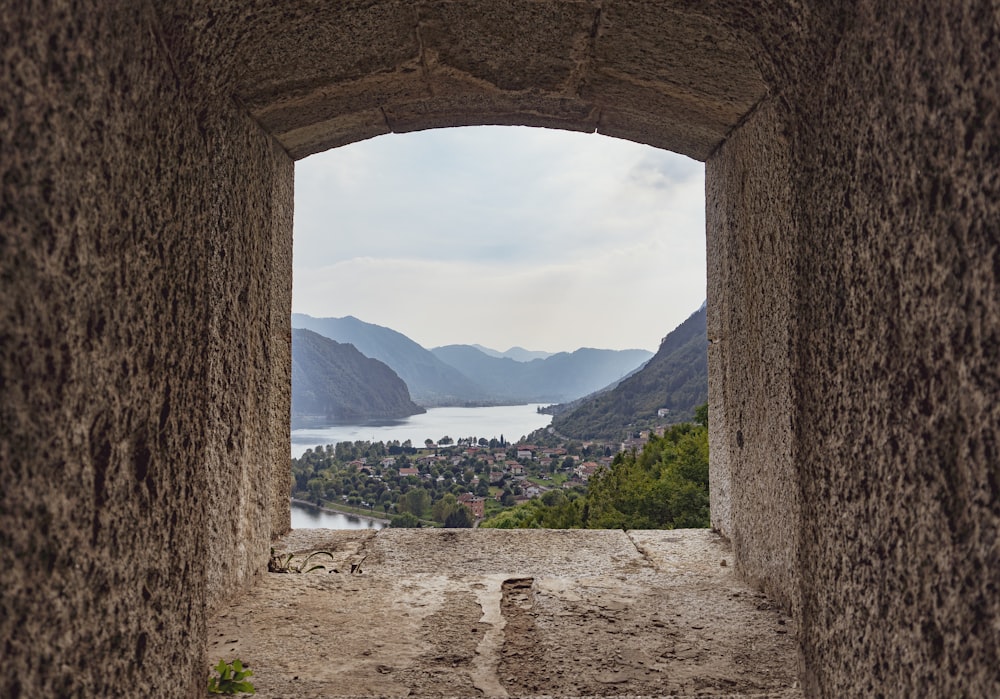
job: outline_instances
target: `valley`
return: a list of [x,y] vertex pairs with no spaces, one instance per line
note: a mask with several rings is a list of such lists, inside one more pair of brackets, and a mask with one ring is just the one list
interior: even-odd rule
[[554,431],[565,438],[620,440],[635,431],[692,419],[696,407],[707,401],[707,357],[706,310],[704,305],[663,338],[657,352],[584,348],[571,352],[549,353],[514,347],[504,353],[479,345],[449,345],[428,350],[399,332],[352,318],[317,318],[293,313],[293,360],[292,427],[320,427],[338,424],[364,424],[420,414],[424,409],[445,406],[465,407],[538,403],[550,404],[543,411],[553,414]]

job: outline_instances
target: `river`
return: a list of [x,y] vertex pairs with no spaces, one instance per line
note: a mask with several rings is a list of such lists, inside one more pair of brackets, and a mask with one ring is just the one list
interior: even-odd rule
[[422,447],[426,439],[437,441],[446,435],[455,440],[466,437],[491,439],[503,437],[510,442],[515,442],[522,437],[549,424],[552,416],[536,412],[539,404],[466,408],[454,407],[432,408],[425,413],[398,420],[291,430],[291,455],[298,458],[309,448],[347,441],[363,441],[382,442],[411,440],[414,447]]

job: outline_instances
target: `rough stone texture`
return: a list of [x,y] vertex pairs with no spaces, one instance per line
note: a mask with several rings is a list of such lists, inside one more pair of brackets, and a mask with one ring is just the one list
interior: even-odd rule
[[786,141],[781,135],[774,105],[769,101],[757,109],[706,165],[709,258],[712,264],[709,287],[711,407],[721,412],[711,418],[713,495],[712,504],[714,526],[732,539],[738,571],[795,612],[799,602],[798,539],[800,522],[799,483],[794,457],[790,338],[794,327],[792,257],[795,227],[791,217],[790,166]]
[[795,265],[794,445],[802,492],[801,567],[803,603],[803,642],[809,691],[815,696],[1000,696],[1000,226],[1000,7],[994,2],[860,2],[836,50],[790,96],[796,188],[794,206],[800,229]]
[[16,696],[106,695],[143,678],[154,657],[161,682],[145,694],[183,697],[201,685],[206,612],[262,571],[271,535],[286,528],[289,271],[292,158],[382,133],[478,123],[551,126],[620,135],[708,160],[712,351],[713,456],[717,525],[733,538],[738,570],[800,612],[807,696],[1000,696],[1000,252],[1000,10],[992,0],[877,0],[463,1],[180,0],[109,7],[58,1],[16,4],[0,13],[0,280],[0,483],[0,646],[6,661],[2,692]]
[[723,538],[706,530],[646,531],[383,530],[379,532],[296,530],[275,545],[279,551],[296,552],[296,563],[317,549],[334,554],[311,559],[335,569],[303,574],[268,574],[251,590],[210,622],[208,664],[237,656],[252,666],[257,693],[266,697],[327,698],[349,696],[607,696],[800,697],[795,621],[733,574],[730,548]]
[[171,667],[181,691],[190,691],[199,673],[205,626],[204,459],[207,367],[201,347],[210,317],[205,236],[191,234],[206,222],[203,186],[204,147],[196,119],[153,38],[151,17],[141,6],[121,13],[38,6],[0,12],[2,54],[0,140],[3,199],[0,209],[0,385],[4,391],[0,407],[0,640],[4,662],[0,691],[3,696],[112,696],[156,668]]
[[215,229],[208,242],[209,279],[213,310],[205,339],[208,365],[208,437],[205,461],[208,560],[220,562],[206,567],[209,609],[246,583],[266,565],[272,536],[289,530],[288,487],[290,480],[289,445],[290,393],[290,244],[293,163],[279,146],[244,116],[221,110],[209,127],[213,172]]
[[2,696],[117,696],[135,686],[146,696],[187,696],[202,689],[206,604],[213,606],[266,565],[271,532],[287,530],[287,500],[274,498],[287,476],[288,353],[291,162],[282,149],[228,99],[214,99],[182,83],[158,38],[157,18],[144,4],[110,7],[22,4],[0,13],[0,169],[3,185],[0,213],[0,483],[0,654],[5,660],[0,686]]
[[[263,358],[271,375],[266,381],[268,417],[264,426],[269,433],[259,435],[256,441],[257,448],[261,450],[264,484],[271,487],[270,499],[267,504],[271,518],[269,535],[272,539],[291,530],[290,509],[287,505],[291,479],[291,465],[287,458],[291,450],[289,425],[291,409],[291,345],[292,251],[291,236],[293,225],[294,181],[294,166],[290,166],[283,153],[274,152],[273,156],[279,167],[280,175],[272,180],[270,204],[271,221],[270,252],[271,271],[269,296],[270,304],[264,310],[270,314],[269,321],[270,338],[263,338],[265,354]],[[272,473],[269,477],[265,471],[269,467]],[[254,557],[255,564],[260,560]]]
[[[321,0],[303,0],[293,3],[179,2],[161,11],[175,54],[211,57],[217,70],[231,80],[239,100],[296,158],[375,135],[445,126],[485,124],[519,124],[599,132],[649,143],[704,159],[766,91],[757,66],[718,14],[651,6],[644,2],[601,2],[597,0],[507,0],[487,3],[455,0],[342,2],[334,9]],[[210,47],[226,48],[215,56]]]

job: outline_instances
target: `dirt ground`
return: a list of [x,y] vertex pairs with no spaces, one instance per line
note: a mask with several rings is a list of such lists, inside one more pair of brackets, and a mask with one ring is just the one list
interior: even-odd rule
[[691,696],[802,697],[797,685],[798,667],[795,621],[733,576],[731,552],[725,540],[709,531],[403,530],[370,531],[296,530],[276,544],[276,551],[305,555],[315,550],[333,551],[334,559],[317,560],[329,569],[310,573],[267,573],[247,594],[219,613],[210,624],[208,664],[238,658],[251,666],[258,697],[364,697]]

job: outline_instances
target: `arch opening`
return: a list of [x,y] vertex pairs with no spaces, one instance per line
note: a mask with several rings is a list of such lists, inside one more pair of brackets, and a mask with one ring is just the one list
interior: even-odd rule
[[[426,409],[443,406],[565,403],[620,379],[658,351],[662,338],[702,306],[705,290],[703,167],[691,159],[621,140],[549,130],[494,127],[429,131],[405,136],[382,137],[298,162],[293,325],[323,332],[316,318],[350,316],[359,329],[330,330],[332,338],[348,341],[368,323],[392,329],[418,342],[424,361],[436,363],[448,351],[462,353],[457,367],[438,366],[474,379],[453,387],[451,374],[435,383],[424,373],[407,374],[408,364],[397,356],[395,364],[411,385],[411,397]],[[517,391],[474,361],[492,361],[472,345],[489,348],[529,347],[546,356],[600,347],[596,378],[536,388],[497,359],[491,372],[512,372]],[[365,335],[354,342],[393,366],[391,352]],[[293,456],[316,444],[316,429],[293,434]],[[408,434],[420,442],[439,434]],[[513,441],[534,428],[506,434]],[[626,353],[612,360],[610,349]]]

